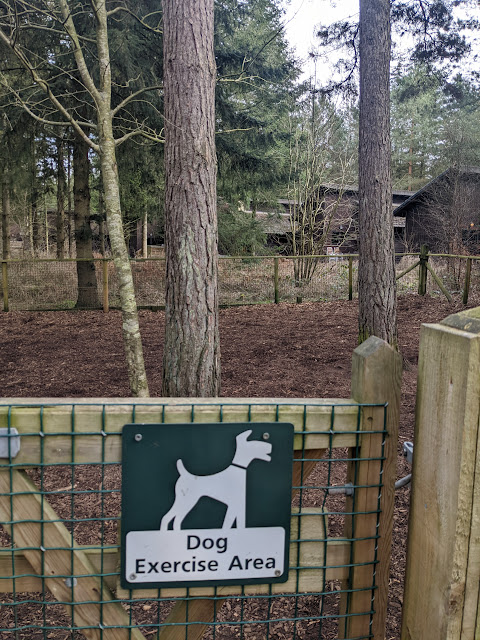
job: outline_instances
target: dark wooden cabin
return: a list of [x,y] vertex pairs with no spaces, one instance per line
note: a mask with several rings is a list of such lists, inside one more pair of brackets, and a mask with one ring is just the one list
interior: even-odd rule
[[442,253],[480,253],[480,167],[451,167],[428,183],[394,210],[394,215],[405,217],[405,241],[407,250],[418,251],[422,245],[426,244],[431,252]]

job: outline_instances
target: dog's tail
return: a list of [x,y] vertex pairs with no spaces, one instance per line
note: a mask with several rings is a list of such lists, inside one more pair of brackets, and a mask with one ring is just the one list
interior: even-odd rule
[[186,469],[181,459],[178,459],[176,464],[178,472],[180,476],[185,475],[189,475],[189,473]]

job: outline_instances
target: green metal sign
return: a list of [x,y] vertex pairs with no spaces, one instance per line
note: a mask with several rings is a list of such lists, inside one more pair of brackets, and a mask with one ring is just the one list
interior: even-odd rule
[[128,589],[284,582],[288,579],[293,445],[293,425],[288,423],[190,423],[186,424],[128,424],[123,429],[122,479],[122,545],[121,586]]

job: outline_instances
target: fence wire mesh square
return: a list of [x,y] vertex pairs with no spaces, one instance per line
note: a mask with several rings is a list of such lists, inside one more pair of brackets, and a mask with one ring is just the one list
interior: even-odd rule
[[[385,405],[359,405],[349,401],[286,402],[225,404],[213,400],[199,404],[193,400],[188,404],[128,404],[124,402],[98,405],[94,402],[0,405],[0,511],[0,639],[104,639],[215,639],[334,639],[363,640],[370,637],[375,605],[377,552],[385,436]],[[295,426],[289,580],[286,584],[240,586],[227,589],[221,587],[151,590],[146,593],[122,590],[119,581],[119,532],[121,517],[121,429],[126,423],[154,423],[207,422],[293,422]]]

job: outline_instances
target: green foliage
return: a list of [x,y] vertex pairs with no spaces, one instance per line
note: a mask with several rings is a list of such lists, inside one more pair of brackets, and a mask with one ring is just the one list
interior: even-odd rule
[[263,225],[251,212],[247,212],[236,209],[225,202],[220,201],[218,204],[218,231],[219,253],[225,255],[237,256],[244,255],[252,255],[265,252],[265,242],[266,238]]
[[229,201],[267,200],[275,187],[288,174],[288,166],[285,162],[285,147],[288,137],[286,115],[291,109],[296,92],[293,82],[299,73],[284,38],[282,24],[282,13],[279,0],[251,0],[239,3],[235,0],[218,0],[215,5],[215,49],[218,77],[216,96],[218,176],[218,194]]
[[392,142],[393,160],[392,165],[393,181],[395,188],[409,188],[415,191],[431,179],[451,166],[480,165],[480,131],[478,125],[480,114],[480,90],[477,85],[459,75],[450,80],[441,72],[433,73],[427,65],[414,65],[406,71],[402,66],[394,70],[392,86]]
[[454,7],[468,4],[468,0],[432,0],[428,3],[411,0],[404,1],[396,0],[392,5],[392,22],[395,29],[401,36],[407,32],[414,42],[411,52],[411,60],[416,63],[427,64],[449,60],[458,63],[471,49],[464,33],[465,29],[478,28],[474,21],[468,21],[455,17]]
[[[469,54],[472,48],[470,34],[480,29],[480,22],[477,17],[459,17],[458,9],[473,7],[474,3],[469,0],[430,0],[426,3],[422,0],[391,0],[392,50],[392,57],[402,64],[420,64],[428,67],[431,72],[440,69],[455,73],[459,63]],[[352,94],[357,94],[357,83],[356,72],[359,59],[359,31],[358,18],[353,16],[349,19],[338,21],[328,25],[319,25],[317,31],[320,47],[344,53],[335,65],[336,70],[340,73],[340,80],[326,82],[326,92],[340,91]],[[408,41],[408,51],[404,50]]]

